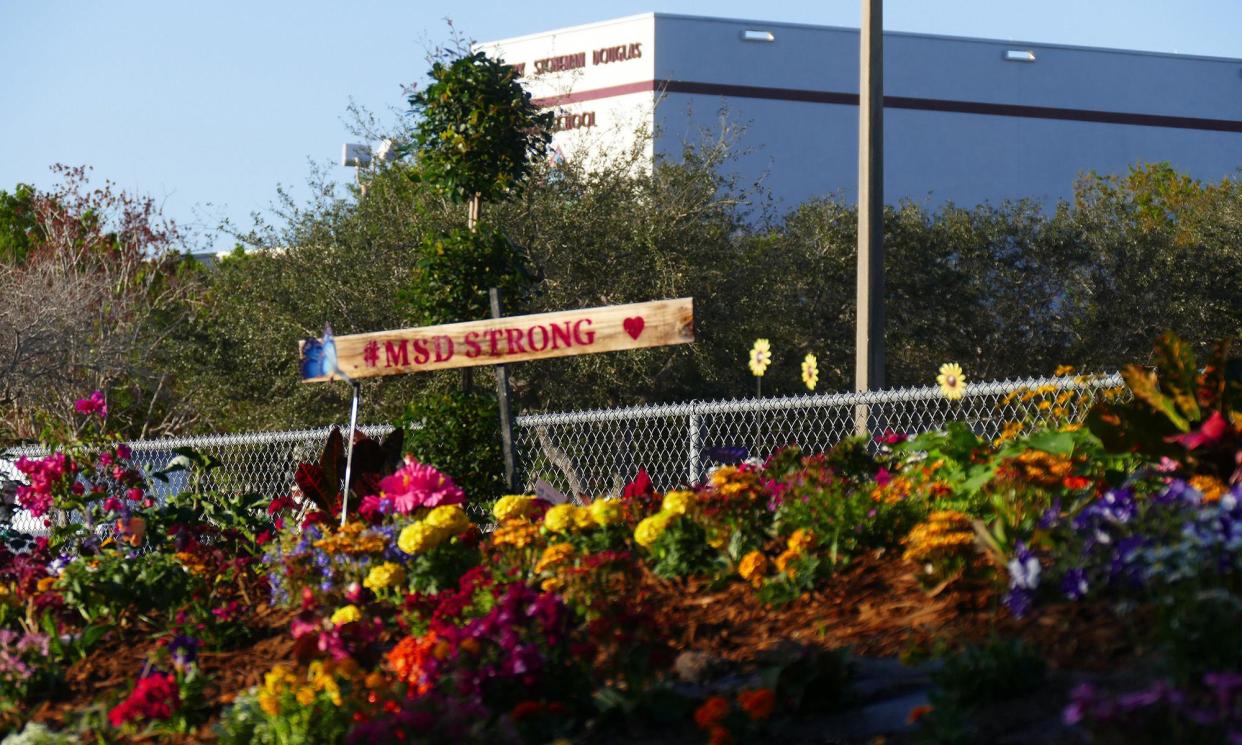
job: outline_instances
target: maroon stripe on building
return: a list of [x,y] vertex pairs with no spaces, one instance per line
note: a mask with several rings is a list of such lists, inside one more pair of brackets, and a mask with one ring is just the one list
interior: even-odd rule
[[[1114,124],[1242,133],[1242,121],[1235,120],[1119,112],[1084,109],[896,96],[885,96],[884,103],[887,108],[983,115]],[[858,95],[853,93],[758,86],[751,86],[672,80],[650,80],[533,100],[537,106],[546,107],[564,105],[635,93],[656,91],[660,92],[858,106]]]

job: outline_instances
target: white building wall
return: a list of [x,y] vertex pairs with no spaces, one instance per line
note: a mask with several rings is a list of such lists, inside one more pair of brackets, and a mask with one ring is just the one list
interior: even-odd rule
[[[1028,43],[888,33],[885,39],[885,185],[887,202],[910,199],[932,206],[1033,198],[1048,204],[1071,195],[1074,181],[1083,172],[1120,173],[1137,163],[1165,161],[1199,179],[1218,180],[1242,167],[1242,61]],[[570,113],[594,112],[594,126],[557,133],[555,142],[569,158],[589,141],[597,148],[622,149],[636,140],[633,131],[656,127],[651,157],[679,158],[684,146],[720,130],[722,112],[741,133],[734,169],[741,183],[763,182],[785,209],[817,195],[835,194],[852,201],[856,193],[858,33],[852,29],[649,14],[485,45],[515,63],[586,50],[586,65],[568,73],[527,74],[535,96]],[[612,64],[591,65],[594,48],[639,42],[642,57]],[[1034,63],[1005,61],[1007,50],[1034,53]],[[744,41],[746,30],[771,32],[772,42]]]

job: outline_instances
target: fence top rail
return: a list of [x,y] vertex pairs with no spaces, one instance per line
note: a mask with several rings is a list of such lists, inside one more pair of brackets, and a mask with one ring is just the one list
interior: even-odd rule
[[[333,426],[295,430],[195,436],[132,441],[127,443],[134,452],[166,451],[184,447],[198,448],[255,445],[271,445],[289,443],[298,443],[326,439]],[[0,449],[0,454],[10,457],[45,455],[46,449],[36,443]],[[359,425],[357,429],[369,436],[383,436],[394,430],[394,426],[386,424]]]
[[[749,398],[715,401],[694,401],[670,404],[654,404],[621,408],[584,410],[520,415],[514,419],[517,426],[526,427],[711,414],[737,413],[876,404],[913,402],[942,399],[943,395],[938,386],[919,387],[825,394],[804,394],[764,398]],[[1020,389],[1048,387],[1054,390],[1087,388],[1098,389],[1120,387],[1125,384],[1119,373],[1103,375],[1070,376],[1030,378],[966,384],[964,394],[965,399],[1004,394]]]

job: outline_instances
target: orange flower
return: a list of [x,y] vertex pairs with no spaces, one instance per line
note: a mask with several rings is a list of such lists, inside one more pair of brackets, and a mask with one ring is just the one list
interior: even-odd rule
[[701,729],[709,730],[718,726],[720,721],[728,715],[730,707],[729,701],[722,696],[711,696],[695,711],[694,720]]
[[933,711],[933,706],[924,704],[917,706],[911,709],[907,717],[907,724],[915,724],[925,716]]
[[752,721],[758,721],[766,719],[772,715],[775,707],[775,694],[770,688],[760,688],[753,690],[743,690],[738,695],[738,705]]

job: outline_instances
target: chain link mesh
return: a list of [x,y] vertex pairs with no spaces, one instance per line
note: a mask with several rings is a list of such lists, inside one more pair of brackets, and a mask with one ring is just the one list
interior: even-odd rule
[[540,478],[568,494],[594,496],[617,493],[643,467],[658,490],[698,482],[717,461],[720,449],[744,450],[747,457],[765,458],[782,447],[795,444],[808,452],[824,451],[855,433],[861,420],[870,433],[894,432],[912,434],[941,429],[950,421],[965,421],[977,435],[992,440],[1031,431],[1039,425],[1082,422],[1091,405],[1102,396],[1127,396],[1120,374],[1089,376],[1036,378],[967,385],[962,399],[950,402],[936,386],[881,391],[701,402],[518,416],[514,436],[519,468],[528,489]]
[[[517,416],[514,424],[514,447],[518,468],[528,492],[540,478],[569,495],[614,495],[643,467],[659,490],[697,482],[717,460],[717,448],[744,449],[747,456],[763,458],[784,446],[797,445],[807,452],[824,451],[857,431],[857,422],[865,420],[869,433],[889,431],[911,434],[941,429],[950,421],[964,421],[981,437],[993,439],[1015,435],[1044,424],[1081,422],[1092,404],[1102,396],[1128,396],[1119,374],[1029,379],[967,385],[962,400],[948,401],[936,386],[871,392],[810,395],[686,403]],[[254,493],[274,496],[290,492],[297,463],[317,460],[331,428],[252,433],[130,442],[135,462],[151,472],[166,468],[176,449],[188,447],[218,459],[220,466],[212,472],[210,487],[221,494]],[[39,457],[47,452],[36,446],[10,448],[0,455],[0,476],[14,482],[22,480],[13,465],[20,456]],[[19,509],[10,518],[13,529],[32,534],[46,533],[45,521]],[[393,430],[390,425],[360,426],[367,435],[378,438]],[[175,473],[172,483],[156,486],[157,494],[179,490]]]
[[[288,493],[293,485],[293,473],[298,463],[318,461],[332,427],[305,430],[249,433],[136,441],[128,443],[132,450],[134,463],[148,472],[166,469],[179,448],[190,448],[218,460],[219,466],[211,472],[208,487],[221,494],[255,493],[274,496]],[[43,457],[48,452],[39,446],[21,446],[6,450],[0,457],[0,476],[12,480],[24,480],[13,465],[19,457]],[[47,533],[43,517],[36,518],[27,511],[19,509],[11,517],[11,526],[17,531],[32,534]],[[170,474],[169,484],[153,483],[155,494],[174,493],[184,486],[185,474]],[[358,428],[369,436],[378,438],[392,431],[391,425],[365,425]]]

